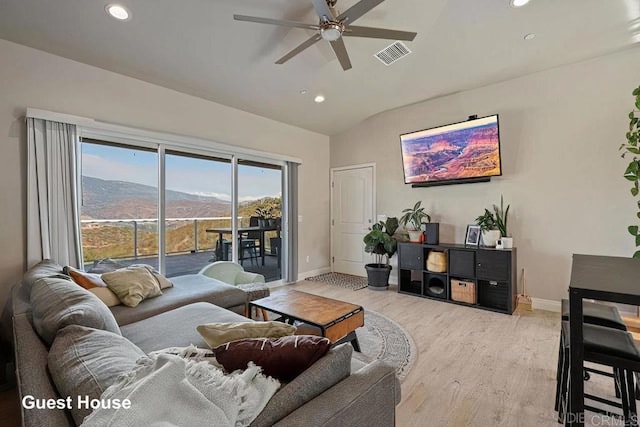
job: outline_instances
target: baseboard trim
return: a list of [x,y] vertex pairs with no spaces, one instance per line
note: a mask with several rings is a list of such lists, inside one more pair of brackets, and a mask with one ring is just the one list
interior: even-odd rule
[[561,301],[557,300],[551,300],[532,297],[532,308],[535,310],[541,310],[560,313],[561,311]]

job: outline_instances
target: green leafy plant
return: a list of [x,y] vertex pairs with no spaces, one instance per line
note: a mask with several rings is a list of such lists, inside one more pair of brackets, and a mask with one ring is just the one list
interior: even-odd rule
[[476,218],[476,224],[480,226],[481,231],[486,231],[493,230],[497,229],[496,220],[495,216],[492,212],[485,208],[485,212],[481,215]]
[[[619,150],[623,152],[621,156],[625,159],[628,154],[633,156],[624,173],[624,178],[632,182],[632,186],[630,190],[632,196],[637,199],[640,192],[640,160],[637,155],[640,155],[640,121],[636,114],[640,108],[640,85],[633,90],[632,94],[635,98],[635,109],[630,112],[628,116],[629,120],[629,128],[626,136],[627,142],[620,145]],[[640,226],[631,224],[628,228],[629,233],[634,236],[636,248],[640,247]],[[636,205],[638,209],[636,216],[640,219],[640,200],[636,200]],[[640,250],[636,250],[632,257],[636,258],[640,258]]]
[[273,217],[273,210],[271,206],[265,206],[267,207],[262,207],[256,208],[255,213],[256,216],[262,219],[272,219]]
[[425,208],[421,206],[421,201],[418,201],[413,208],[407,208],[402,211],[403,215],[401,217],[399,221],[406,227],[410,224],[414,230],[419,230],[424,218],[429,222],[432,220],[429,214],[425,212]]
[[493,204],[493,212],[486,208],[484,213],[476,218],[476,222],[482,231],[499,230],[501,234],[501,237],[508,237],[508,217],[510,206],[508,204],[505,210],[504,205],[503,197],[501,194],[501,199],[500,206]]
[[389,265],[390,258],[396,253],[397,247],[397,241],[394,235],[399,225],[397,217],[390,217],[385,221],[381,221],[373,225],[370,232],[364,236],[363,241],[365,245],[365,252],[375,254],[376,263],[381,265],[383,264],[383,260],[386,256],[386,261],[384,264]]

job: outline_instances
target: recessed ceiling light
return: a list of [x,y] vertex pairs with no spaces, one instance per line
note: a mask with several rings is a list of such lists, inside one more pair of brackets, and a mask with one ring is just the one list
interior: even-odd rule
[[325,101],[325,97],[322,95],[317,95],[314,99],[315,102],[317,103],[321,103]]
[[535,33],[528,33],[530,34],[526,34],[523,38],[528,41],[534,39],[536,37]]
[[117,4],[110,4],[105,7],[106,12],[112,17],[118,20],[122,21],[126,21],[130,19],[130,14],[128,10],[124,6]]
[[531,0],[510,0],[510,6],[513,7],[521,7],[527,4]]
[[298,92],[302,95],[305,95],[307,92],[307,90],[303,89]]

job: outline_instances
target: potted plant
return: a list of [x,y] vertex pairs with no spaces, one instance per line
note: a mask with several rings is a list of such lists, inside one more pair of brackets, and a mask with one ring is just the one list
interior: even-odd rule
[[[626,142],[620,145],[619,150],[623,152],[621,157],[630,160],[624,172],[624,178],[629,181],[632,185],[630,189],[631,196],[636,199],[640,196],[640,159],[638,156],[640,153],[640,119],[637,114],[640,109],[640,85],[631,92],[635,99],[634,108],[628,115],[629,122],[628,131],[626,134]],[[633,236],[636,248],[632,257],[636,258],[640,258],[640,227],[634,224],[627,227],[628,232]],[[636,214],[640,219],[640,201],[636,200],[636,204],[638,211]]]
[[255,214],[258,218],[259,223],[259,227],[264,228],[272,226],[269,222],[273,220],[272,209],[269,205],[265,207],[259,207],[255,209]]
[[501,234],[500,239],[502,243],[502,247],[505,249],[511,249],[513,246],[513,238],[509,236],[507,227],[508,221],[508,217],[510,206],[508,204],[505,210],[503,202],[503,196],[501,195],[500,207],[493,205],[494,212],[496,221],[496,225]]
[[385,221],[381,221],[373,225],[370,232],[364,236],[363,241],[365,245],[365,252],[374,254],[376,263],[365,264],[368,280],[368,287],[373,290],[384,290],[388,289],[388,281],[392,267],[389,263],[390,258],[394,255],[397,249],[397,241],[394,235],[398,227],[398,219],[394,217],[390,217]]
[[[500,207],[493,205],[493,212],[485,208],[485,212],[476,218],[476,224],[479,225],[482,232],[482,239],[485,246],[494,247],[496,246],[497,241],[503,237],[508,237],[507,232],[507,223],[510,206],[509,204],[505,211],[503,201],[502,195]],[[510,240],[511,246],[512,248],[512,240]]]
[[428,222],[430,222],[431,218],[429,214],[425,212],[425,208],[421,206],[421,201],[418,201],[413,208],[407,208],[402,211],[403,215],[401,216],[400,221],[403,225],[409,234],[409,240],[412,242],[419,242],[421,234],[422,234],[421,225],[424,219]]

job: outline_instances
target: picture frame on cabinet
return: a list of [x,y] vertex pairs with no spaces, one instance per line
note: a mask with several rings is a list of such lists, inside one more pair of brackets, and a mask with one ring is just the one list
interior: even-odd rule
[[476,247],[479,246],[481,233],[480,225],[468,225],[467,228],[465,238],[465,246],[472,246]]

